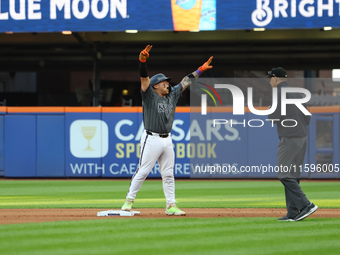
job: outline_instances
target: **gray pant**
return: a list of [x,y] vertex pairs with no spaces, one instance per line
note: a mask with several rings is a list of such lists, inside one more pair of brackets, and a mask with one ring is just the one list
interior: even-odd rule
[[287,215],[291,218],[297,215],[301,209],[302,209],[310,203],[300,186],[300,182],[301,172],[303,168],[304,159],[306,151],[307,145],[307,137],[294,137],[292,138],[282,137],[279,144],[277,154],[277,161],[280,168],[278,175],[278,177],[284,186],[285,190],[286,203],[287,211]]

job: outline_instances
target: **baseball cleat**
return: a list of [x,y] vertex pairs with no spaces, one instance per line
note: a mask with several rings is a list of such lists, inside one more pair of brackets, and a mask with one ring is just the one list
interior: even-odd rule
[[283,217],[276,219],[279,221],[295,221],[293,216],[293,218],[289,218],[287,215]]
[[185,216],[186,214],[185,212],[179,209],[176,205],[174,205],[170,206],[170,207],[166,209],[165,214],[171,216],[169,215],[180,216]]
[[300,213],[296,213],[293,217],[291,213],[286,213],[288,214],[283,217],[276,219],[279,221],[295,221],[296,216]]
[[121,209],[123,211],[131,211],[133,203],[134,203],[134,200],[132,199],[127,198],[124,204]]
[[314,204],[312,202],[303,209],[301,211],[295,218],[294,220],[297,221],[303,220],[305,218],[315,212],[318,208],[318,206]]

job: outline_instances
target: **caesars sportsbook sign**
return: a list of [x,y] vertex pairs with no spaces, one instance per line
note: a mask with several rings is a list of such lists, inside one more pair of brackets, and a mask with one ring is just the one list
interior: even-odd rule
[[[67,149],[66,158],[66,176],[71,177],[130,177],[136,172],[141,152],[140,140],[144,130],[142,114],[140,110],[125,112],[119,112],[119,109],[112,112],[94,113],[68,113],[66,120]],[[190,130],[189,111],[182,113],[176,113],[176,118],[173,124],[172,135],[176,157],[176,161],[174,169],[176,177],[189,177],[190,173],[190,157],[196,156],[194,145],[189,145],[190,139]],[[158,163],[150,172],[150,177],[161,177]],[[213,148],[207,148],[207,153],[209,157],[213,156],[214,152]]]
[[270,29],[303,28],[321,28],[327,26],[336,27],[340,26],[339,20],[340,14],[339,8],[340,4],[339,0],[250,0],[228,1],[205,0],[73,0],[0,0],[0,32],[32,32],[91,31],[115,31],[136,30],[143,31],[162,30],[166,31],[215,30],[238,29],[251,29],[255,27],[264,27]]
[[[144,130],[142,113],[138,110],[125,113],[115,112],[97,114],[91,113],[68,113],[66,119],[66,144],[66,177],[130,177],[137,171],[141,150],[140,140]],[[233,127],[227,124],[225,129],[214,127],[213,122],[209,119],[205,120],[202,128],[202,120],[191,119],[191,113],[188,111],[181,111],[176,113],[171,133],[172,140],[174,145],[175,157],[174,173],[176,177],[189,177],[193,167],[190,161],[196,158],[210,160],[215,160],[219,156],[218,145],[226,142],[234,148],[228,153],[237,152],[233,149],[241,146],[246,148],[247,144],[246,133],[245,128]],[[160,177],[159,165],[157,163],[149,175],[151,177]],[[235,156],[229,164],[235,166],[235,161],[239,157]],[[236,173],[234,177],[239,177]]]

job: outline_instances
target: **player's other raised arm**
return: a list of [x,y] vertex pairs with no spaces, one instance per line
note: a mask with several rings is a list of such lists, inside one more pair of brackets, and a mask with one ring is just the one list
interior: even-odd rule
[[139,55],[139,59],[140,63],[139,66],[141,81],[141,89],[144,93],[147,90],[150,84],[150,79],[148,75],[146,61],[149,56],[149,53],[152,48],[152,45],[147,45],[145,49],[141,51]]
[[195,71],[189,74],[183,78],[181,82],[182,86],[182,92],[188,87],[192,84],[191,78],[195,78],[196,79],[205,71],[214,67],[210,65],[212,61],[213,57],[212,55],[206,62]]

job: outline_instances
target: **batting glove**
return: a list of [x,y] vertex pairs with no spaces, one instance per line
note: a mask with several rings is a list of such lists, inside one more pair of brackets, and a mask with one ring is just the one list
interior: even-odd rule
[[210,69],[214,68],[212,67],[214,66],[210,66],[211,61],[212,63],[213,56],[211,56],[208,60],[208,61],[203,64],[203,65],[198,68],[198,70],[202,73],[207,70]]
[[139,56],[139,60],[142,62],[146,62],[147,58],[149,57],[149,53],[153,46],[151,45],[147,45],[145,49],[140,52]]

